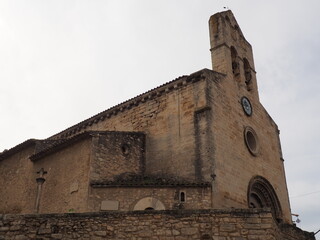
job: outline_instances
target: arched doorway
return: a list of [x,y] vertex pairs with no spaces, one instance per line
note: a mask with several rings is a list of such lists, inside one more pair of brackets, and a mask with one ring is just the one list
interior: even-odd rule
[[133,209],[134,210],[165,210],[165,207],[163,203],[159,200],[155,198],[151,197],[147,197],[140,199],[135,205]]
[[252,178],[249,184],[248,189],[248,207],[251,208],[262,208],[266,207],[271,208],[273,216],[276,220],[278,222],[282,222],[282,212],[279,200],[272,186],[268,180],[260,176],[257,176]]

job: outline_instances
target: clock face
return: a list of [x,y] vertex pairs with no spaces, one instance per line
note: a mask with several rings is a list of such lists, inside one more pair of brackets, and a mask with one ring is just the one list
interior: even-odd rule
[[248,98],[244,97],[242,97],[241,102],[243,109],[246,115],[251,116],[252,114],[252,107],[250,102]]

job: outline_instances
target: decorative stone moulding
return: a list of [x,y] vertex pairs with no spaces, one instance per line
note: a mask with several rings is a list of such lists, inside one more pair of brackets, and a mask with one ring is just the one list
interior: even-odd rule
[[259,153],[259,147],[260,149],[258,138],[256,132],[252,129],[254,128],[249,127],[245,127],[244,134],[244,139],[247,147],[249,151],[253,156],[257,156]]
[[283,218],[281,205],[276,193],[273,187],[269,181],[263,177],[261,176],[255,176],[250,180],[248,188],[248,207],[251,208],[271,208],[272,214],[275,219],[278,223],[281,223]]

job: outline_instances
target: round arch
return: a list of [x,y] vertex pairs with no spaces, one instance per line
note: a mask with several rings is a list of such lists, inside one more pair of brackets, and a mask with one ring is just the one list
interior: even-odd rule
[[165,210],[165,207],[163,203],[159,200],[155,198],[151,197],[147,197],[140,199],[135,205],[133,209],[134,210]]
[[268,180],[260,176],[255,176],[250,180],[248,188],[248,207],[251,208],[262,208],[266,207],[271,208],[272,213],[277,222],[281,222],[282,220],[282,213],[281,206],[275,191],[272,186]]

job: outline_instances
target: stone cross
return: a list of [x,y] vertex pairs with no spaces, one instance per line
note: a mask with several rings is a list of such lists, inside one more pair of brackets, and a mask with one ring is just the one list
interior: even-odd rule
[[47,174],[47,171],[44,170],[44,168],[42,168],[36,173],[40,175],[40,176],[38,177],[43,178],[44,174]]

